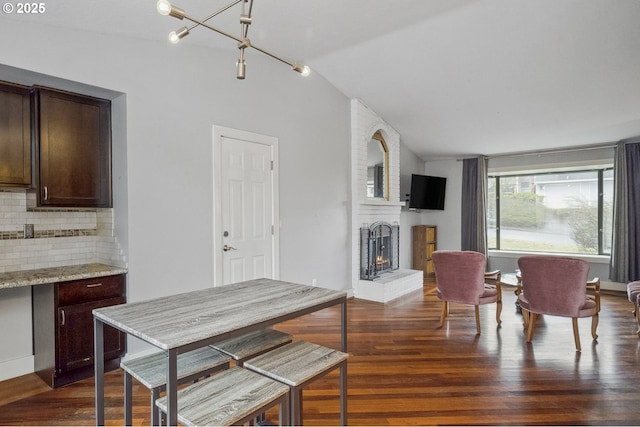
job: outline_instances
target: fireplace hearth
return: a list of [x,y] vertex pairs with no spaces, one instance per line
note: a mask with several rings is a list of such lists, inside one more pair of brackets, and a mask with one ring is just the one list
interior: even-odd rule
[[399,226],[397,223],[392,225],[386,222],[379,221],[371,225],[365,224],[360,228],[361,244],[361,249],[360,278],[363,280],[374,280],[380,277],[383,273],[393,271],[399,269]]

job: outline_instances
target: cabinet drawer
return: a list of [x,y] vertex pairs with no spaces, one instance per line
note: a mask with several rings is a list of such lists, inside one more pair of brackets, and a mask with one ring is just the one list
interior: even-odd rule
[[125,295],[125,286],[124,275],[113,275],[111,276],[106,276],[67,282],[61,282],[57,284],[58,302],[58,306],[68,305],[116,297],[120,297]]

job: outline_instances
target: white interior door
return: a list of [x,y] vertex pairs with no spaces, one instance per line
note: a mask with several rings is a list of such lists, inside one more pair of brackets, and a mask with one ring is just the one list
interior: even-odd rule
[[220,262],[219,283],[224,285],[262,277],[277,278],[276,233],[276,215],[274,142],[271,138],[262,136],[239,131],[224,131],[216,137],[214,127],[214,139],[218,144],[219,162],[214,162],[219,168],[219,190],[216,197],[219,203],[219,226],[215,229],[218,243],[214,248]]

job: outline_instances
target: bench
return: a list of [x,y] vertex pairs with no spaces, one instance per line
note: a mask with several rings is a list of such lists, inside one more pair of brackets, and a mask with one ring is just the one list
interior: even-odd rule
[[[237,366],[177,391],[177,420],[184,425],[215,426],[224,426],[247,423],[274,406],[279,404],[279,425],[289,425],[288,412],[289,388],[285,385],[259,374]],[[156,405],[161,411],[166,413],[167,407],[167,400],[166,396],[156,400]]]
[[[120,367],[124,370],[125,394],[124,402],[125,408],[125,425],[130,426],[132,422],[132,376],[151,391],[151,415],[152,425],[160,425],[159,413],[155,407],[155,402],[166,388],[167,356],[163,351],[149,355],[122,361]],[[209,347],[203,347],[177,356],[177,372],[178,384],[185,384],[219,371],[229,368],[231,358]]]

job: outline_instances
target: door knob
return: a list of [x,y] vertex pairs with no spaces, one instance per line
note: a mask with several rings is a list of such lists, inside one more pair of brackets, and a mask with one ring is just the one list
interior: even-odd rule
[[236,248],[229,246],[225,244],[223,247],[223,251],[237,250]]

